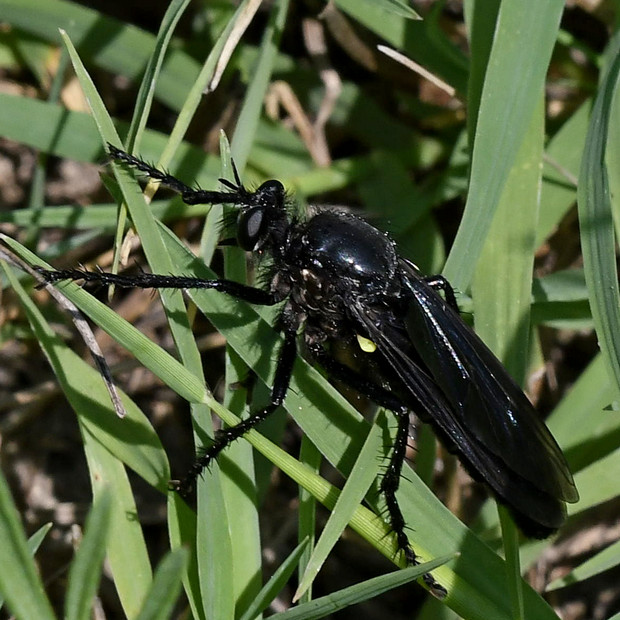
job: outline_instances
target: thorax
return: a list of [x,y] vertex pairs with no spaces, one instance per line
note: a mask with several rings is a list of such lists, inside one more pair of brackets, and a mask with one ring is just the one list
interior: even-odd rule
[[295,227],[289,236],[283,255],[278,262],[274,285],[289,288],[291,304],[311,322],[328,331],[338,331],[346,318],[348,305],[356,298],[363,298],[366,304],[377,304],[390,295],[394,295],[398,288],[397,268],[398,262],[393,243],[388,237],[366,222],[348,214],[324,211]]

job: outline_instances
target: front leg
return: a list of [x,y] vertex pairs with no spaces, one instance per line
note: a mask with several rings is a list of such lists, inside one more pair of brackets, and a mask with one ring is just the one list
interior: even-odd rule
[[38,267],[36,269],[48,283],[54,283],[66,280],[81,281],[88,283],[95,283],[102,286],[113,285],[123,288],[184,289],[213,289],[227,294],[235,298],[252,304],[269,306],[274,305],[282,301],[282,295],[253,287],[233,281],[220,279],[206,279],[182,276],[154,274],[141,272],[134,275],[124,275],[101,271],[91,271],[83,269],[48,270]]

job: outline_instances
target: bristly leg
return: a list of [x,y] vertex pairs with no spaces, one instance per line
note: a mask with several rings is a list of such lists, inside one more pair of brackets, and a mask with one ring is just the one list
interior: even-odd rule
[[[398,429],[389,463],[381,481],[380,490],[384,494],[390,525],[396,537],[399,550],[403,552],[407,564],[414,566],[420,563],[418,558],[413,549],[405,531],[406,524],[398,503],[396,496],[405,459],[408,438],[410,415],[409,409],[392,393],[380,386],[373,383],[347,366],[340,363],[329,355],[321,345],[309,342],[307,346],[311,354],[322,367],[328,372],[330,376],[346,384],[379,405],[394,412],[398,419]],[[427,587],[439,598],[445,597],[447,593],[446,589],[433,578],[431,574],[425,573],[422,578]]]
[[255,427],[269,416],[283,403],[288,390],[295,360],[297,355],[297,345],[296,326],[291,324],[285,329],[283,345],[280,350],[269,404],[232,427],[222,429],[217,432],[213,443],[205,449],[196,460],[183,480],[170,482],[171,489],[176,491],[186,499],[193,494],[195,490],[196,480],[217,456],[233,442]]
[[228,294],[235,298],[252,304],[269,306],[274,305],[282,301],[282,295],[229,280],[219,279],[206,279],[184,276],[154,274],[143,272],[132,275],[117,274],[100,270],[91,271],[86,269],[49,270],[36,266],[35,268],[48,283],[57,283],[65,280],[74,281],[82,281],[86,283],[103,286],[113,285],[121,288],[184,289],[211,289]]
[[180,194],[184,202],[189,205],[202,204],[246,204],[250,201],[253,194],[245,189],[241,183],[236,168],[233,166],[237,186],[224,178],[219,180],[231,191],[220,191],[193,189],[175,177],[152,166],[140,159],[108,143],[108,151],[112,159],[126,164],[145,174],[149,178],[156,180],[166,187]]
[[175,177],[154,167],[140,159],[108,143],[108,151],[112,160],[124,163],[138,170],[151,179],[157,180],[163,185],[181,194],[192,192],[194,190],[183,183]]
[[[409,411],[405,409],[394,410],[398,418],[398,428],[390,461],[381,481],[380,489],[384,496],[391,526],[397,539],[398,547],[403,551],[407,564],[412,566],[421,563],[411,545],[405,530],[406,524],[396,497],[396,493],[400,484],[403,464],[405,460],[409,429],[410,418]],[[447,590],[433,578],[430,573],[425,573],[422,580],[437,597],[442,598],[447,595]]]

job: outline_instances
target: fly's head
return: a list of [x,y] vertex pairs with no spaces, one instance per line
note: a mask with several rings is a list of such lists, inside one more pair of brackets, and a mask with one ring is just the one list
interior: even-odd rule
[[284,234],[288,221],[284,203],[286,194],[282,183],[276,180],[269,180],[260,185],[257,190],[253,192],[250,204],[243,205],[240,210],[237,221],[237,240],[240,247],[246,251],[259,252],[281,244],[280,236]]

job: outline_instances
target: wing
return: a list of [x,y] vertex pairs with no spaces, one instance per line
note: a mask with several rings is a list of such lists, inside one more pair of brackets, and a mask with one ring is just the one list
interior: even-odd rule
[[561,450],[525,395],[497,359],[459,315],[405,261],[401,261],[401,273],[405,302],[402,319],[391,323],[382,320],[361,303],[352,303],[351,311],[368,332],[368,336],[395,372],[412,408],[426,415],[448,447],[458,454],[470,472],[487,483],[500,499],[511,508],[523,530],[530,535],[545,536],[562,524],[566,513],[564,502],[577,502],[578,494]]

